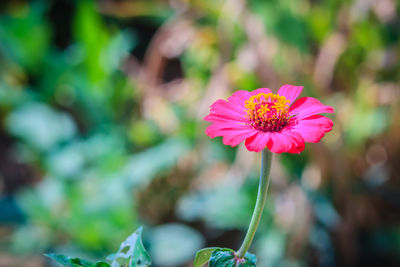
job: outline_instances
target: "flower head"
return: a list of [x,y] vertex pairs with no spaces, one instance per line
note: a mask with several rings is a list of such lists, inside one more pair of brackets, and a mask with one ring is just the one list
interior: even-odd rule
[[273,94],[269,88],[261,88],[250,92],[241,90],[234,93],[227,101],[222,99],[218,100],[211,105],[209,114],[204,119],[212,123],[206,130],[206,134],[211,138],[222,136],[224,145],[235,146],[245,140],[245,144],[248,150],[258,152],[267,147],[271,151],[277,153],[287,152],[292,153],[299,153],[303,151],[305,142],[317,143],[323,137],[325,133],[331,131],[333,124],[329,118],[317,114],[322,113],[333,113],[334,111],[332,107],[321,104],[317,99],[310,97],[303,97],[295,101],[300,94],[303,88],[302,86],[284,85],[278,90],[277,94]]

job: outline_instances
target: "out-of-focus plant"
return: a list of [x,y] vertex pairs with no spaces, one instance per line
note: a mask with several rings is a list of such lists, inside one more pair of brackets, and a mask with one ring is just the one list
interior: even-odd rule
[[99,261],[95,263],[92,263],[86,260],[78,258],[72,258],[64,255],[58,254],[45,254],[50,258],[58,262],[64,266],[71,267],[147,267],[151,265],[151,260],[149,255],[145,249],[142,242],[142,228],[140,228],[131,235],[123,242],[121,244],[118,252],[107,257],[107,259],[110,263],[103,261]]

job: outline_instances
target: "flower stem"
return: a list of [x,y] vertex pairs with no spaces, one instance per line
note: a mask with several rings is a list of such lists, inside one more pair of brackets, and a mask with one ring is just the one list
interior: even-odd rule
[[267,149],[262,150],[262,160],[260,174],[260,178],[257,198],[255,206],[249,227],[244,240],[240,248],[237,253],[239,258],[243,258],[248,250],[251,244],[255,234],[262,215],[262,212],[266,201],[270,178],[269,180],[269,176],[271,167],[272,153]]

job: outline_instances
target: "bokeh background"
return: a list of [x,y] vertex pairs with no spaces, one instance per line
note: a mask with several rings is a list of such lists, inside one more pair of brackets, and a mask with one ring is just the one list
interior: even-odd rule
[[250,90],[267,86],[275,91],[283,84],[305,85],[303,95],[312,96],[335,108],[334,128],[319,144],[308,144],[301,155],[281,154],[274,158],[269,199],[260,227],[251,251],[257,254],[260,267],[289,266],[400,266],[400,107],[399,102],[400,60],[400,2],[393,0],[189,0],[152,1],[148,0],[52,1],[1,0],[0,8],[0,266],[57,266],[41,255],[47,252],[63,253],[88,259],[100,259],[118,249],[120,243],[140,225],[144,225],[144,240],[156,267],[190,266],[196,250],[206,246],[239,247],[251,215],[257,192],[260,155],[248,151],[241,145],[236,148],[224,146],[219,137],[212,141],[203,133],[208,124],[203,120],[212,102],[239,89]]

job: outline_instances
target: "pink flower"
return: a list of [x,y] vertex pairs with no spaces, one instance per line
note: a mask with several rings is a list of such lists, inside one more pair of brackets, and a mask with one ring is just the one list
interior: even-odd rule
[[267,147],[271,151],[277,153],[287,152],[292,153],[299,153],[304,150],[305,142],[317,143],[327,132],[331,131],[333,124],[332,120],[319,114],[320,113],[333,113],[334,111],[332,107],[324,105],[316,99],[311,97],[302,97],[295,101],[302,91],[303,86],[284,85],[278,90],[277,94],[273,94],[269,88],[261,88],[250,92],[241,90],[236,92],[226,100],[219,99],[210,106],[210,114],[203,119],[212,123],[206,130],[206,134],[212,138],[222,136],[224,145],[235,146],[245,140],[245,144],[248,150],[258,152]]

